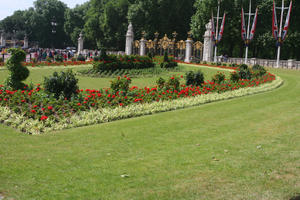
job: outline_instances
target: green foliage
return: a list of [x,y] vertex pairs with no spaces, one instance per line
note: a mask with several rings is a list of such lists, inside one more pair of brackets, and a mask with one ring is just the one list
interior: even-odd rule
[[240,64],[242,65],[239,65],[239,70],[248,70],[249,69],[248,65],[244,64]]
[[46,62],[51,63],[53,62],[53,59],[49,57],[46,57]]
[[73,96],[77,96],[78,84],[78,79],[76,79],[75,74],[71,71],[73,70],[69,70],[65,72],[59,72],[61,73],[54,72],[52,76],[48,77],[45,77],[44,82],[45,91],[54,95],[57,99],[61,96],[69,99]]
[[129,89],[129,85],[131,84],[131,79],[129,77],[125,76],[123,77],[119,77],[112,81],[111,82],[111,86],[110,86],[113,91],[116,92],[124,92],[125,94],[127,93]]
[[266,70],[263,66],[258,65],[254,65],[252,68],[253,73],[255,77],[260,77],[265,75],[267,71]]
[[57,56],[56,54],[54,58],[56,62],[63,62],[64,60],[63,56],[59,54]]
[[117,70],[124,69],[138,69],[153,68],[154,66],[154,62],[153,64],[152,59],[146,56],[122,56],[108,55],[105,60],[103,60],[100,62],[94,62],[93,65],[93,70],[95,73],[105,71],[111,71],[113,72]]
[[108,57],[106,53],[106,49],[105,48],[101,48],[100,51],[99,60],[102,60],[103,61],[108,59]]
[[195,72],[193,71],[191,71],[187,72],[185,77],[186,79],[186,85],[191,86],[191,85],[194,86],[201,86],[204,82],[204,74],[199,70]]
[[86,61],[86,60],[85,56],[84,56],[80,54],[77,56],[77,61]]
[[240,76],[239,73],[235,72],[232,72],[230,75],[230,80],[233,82],[238,82],[240,80]]
[[163,88],[164,87],[166,82],[165,79],[164,80],[161,76],[156,82],[159,88]]
[[172,77],[167,81],[165,85],[166,87],[166,89],[171,89],[178,90],[180,86],[180,81],[179,77],[175,76]]
[[7,86],[15,90],[23,89],[25,86],[25,84],[21,82],[24,81],[25,81],[29,75],[29,70],[24,66],[22,64],[26,56],[26,54],[23,50],[14,48],[12,48],[7,51],[12,54],[11,55],[11,56],[7,62],[6,65],[10,73],[10,74],[7,80],[6,81]]
[[164,53],[164,58],[163,62],[169,62],[168,53],[166,50]]
[[219,84],[223,83],[224,82],[226,77],[224,73],[220,72],[217,73],[217,75],[216,73],[212,79],[212,82]]
[[247,68],[243,68],[239,71],[239,75],[241,79],[244,79],[251,80],[252,76],[251,72],[248,68],[246,69]]

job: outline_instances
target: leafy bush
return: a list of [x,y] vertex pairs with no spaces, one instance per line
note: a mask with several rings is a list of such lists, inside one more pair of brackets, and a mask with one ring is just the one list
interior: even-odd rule
[[53,61],[51,57],[46,57],[46,62],[50,63],[54,62]]
[[56,54],[54,58],[56,62],[63,62],[64,60],[63,56],[59,54],[57,56]]
[[7,63],[7,67],[10,73],[10,74],[7,80],[6,81],[7,86],[15,90],[23,89],[25,86],[25,84],[21,82],[24,81],[25,81],[29,75],[30,71],[26,68],[28,67],[23,66],[22,63],[26,57],[26,53],[22,50],[20,49],[12,48],[7,51],[10,53],[11,53],[11,57],[8,59]]
[[174,76],[170,78],[166,83],[166,88],[169,89],[173,89],[178,90],[180,85],[180,79],[178,77]]
[[125,76],[123,77],[119,77],[116,79],[112,81],[111,82],[111,89],[115,92],[119,92],[117,91],[121,92],[121,91],[125,93],[127,93],[129,89],[129,86],[131,82],[131,79],[129,77]]
[[101,56],[94,56],[93,59],[94,61],[99,62],[101,60],[100,57]]
[[4,61],[2,57],[0,57],[0,63],[3,63]]
[[33,58],[32,57],[31,62],[36,63],[38,62],[37,58]]
[[82,54],[81,55],[80,53],[77,57],[77,61],[86,61],[85,55],[84,57]]
[[168,53],[166,50],[164,53],[164,58],[163,62],[169,62]]
[[226,77],[224,73],[218,72],[217,75],[216,73],[212,79],[212,82],[219,84],[223,83],[224,82]]
[[163,88],[165,85],[165,81],[166,83],[165,78],[164,80],[161,76],[156,82],[159,88]]
[[100,51],[99,60],[107,60],[108,58],[107,54],[106,53],[106,49],[105,48],[101,48]]
[[223,64],[221,62],[217,62],[216,64],[217,66],[221,66]]
[[234,82],[238,82],[240,79],[240,77],[238,73],[236,72],[232,72],[230,75],[230,80]]
[[69,70],[66,72],[60,72],[60,74],[59,74],[56,72],[52,73],[54,74],[48,78],[49,77],[45,77],[44,82],[45,91],[49,93],[55,94],[54,95],[56,99],[57,97],[57,99],[61,96],[69,99],[73,96],[75,96],[77,95],[78,85],[78,79],[76,79],[75,74],[71,71],[73,70]]
[[242,64],[239,66],[239,70],[248,70],[249,69],[248,65],[244,64]]
[[204,82],[204,75],[200,70],[195,73],[194,71],[190,71],[186,73],[186,85],[191,86],[189,85],[197,86],[201,86]]
[[254,74],[255,77],[260,77],[265,75],[267,71],[266,70],[263,66],[259,65],[254,65],[252,68],[252,70]]
[[176,62],[175,63],[173,59],[169,59],[167,51],[165,51],[163,61],[160,65],[161,68],[174,68],[178,66],[178,64]]
[[138,69],[153,68],[154,66],[154,62],[153,64],[152,59],[146,56],[122,56],[108,55],[106,59],[99,62],[94,62],[93,65],[93,71],[96,73],[105,71],[109,71],[113,72],[117,70],[124,69]]
[[239,75],[241,79],[244,79],[251,80],[252,76],[251,71],[248,69],[242,69],[239,71]]

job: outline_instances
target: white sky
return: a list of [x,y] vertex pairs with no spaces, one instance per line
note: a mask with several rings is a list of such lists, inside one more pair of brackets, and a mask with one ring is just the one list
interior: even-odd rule
[[[0,0],[0,20],[1,20],[8,16],[12,15],[14,11],[19,10],[24,10],[30,8],[28,7],[33,7],[33,2],[36,0]],[[76,4],[81,4],[89,0],[60,0],[63,2],[69,7],[72,8],[76,6]]]

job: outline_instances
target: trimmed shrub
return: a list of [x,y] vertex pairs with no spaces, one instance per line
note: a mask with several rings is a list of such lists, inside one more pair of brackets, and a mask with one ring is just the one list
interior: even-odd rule
[[56,54],[54,58],[56,62],[63,62],[64,60],[63,56],[59,54],[57,56]]
[[230,75],[230,80],[234,82],[238,82],[240,79],[240,77],[238,73],[236,72],[232,72]]
[[164,80],[161,76],[156,82],[159,88],[163,88],[164,87],[166,82],[165,79]]
[[216,73],[212,79],[212,82],[219,84],[223,83],[224,82],[226,77],[224,73],[218,72],[217,75]]
[[84,56],[80,54],[79,54],[77,58],[77,61],[86,61],[86,60],[85,56]]
[[239,66],[239,70],[248,70],[249,69],[248,65],[244,64],[242,64]]
[[259,65],[254,65],[252,68],[253,73],[255,77],[260,77],[265,75],[267,71],[266,70],[263,66]]
[[26,57],[26,53],[23,50],[15,48],[12,48],[7,51],[10,53],[11,53],[11,57],[8,60],[6,65],[10,73],[9,76],[6,81],[6,85],[14,90],[24,89],[25,85],[22,81],[25,81],[29,75],[30,73],[27,67],[23,66],[22,63]]
[[186,85],[191,86],[189,85],[197,86],[201,86],[204,82],[204,75],[200,70],[195,73],[194,71],[190,71],[186,73]]
[[48,93],[54,94],[55,98],[57,98],[57,99],[61,96],[69,99],[73,96],[77,96],[78,86],[78,79],[76,79],[75,74],[71,71],[73,70],[69,70],[65,72],[60,72],[60,75],[56,72],[54,72],[52,76],[44,78],[44,83],[45,91]]
[[178,66],[178,64],[168,57],[168,55],[167,51],[165,51],[163,59],[163,61],[160,65],[161,68],[174,68]]
[[180,79],[178,77],[174,76],[170,78],[166,83],[166,89],[173,89],[178,90],[180,85]]
[[46,57],[46,62],[51,63],[53,62],[53,59],[50,57]]
[[112,81],[111,82],[111,89],[115,92],[119,92],[117,91],[121,92],[121,91],[125,93],[127,93],[129,89],[129,86],[131,82],[131,79],[129,77],[125,76],[123,77],[119,77],[116,79]]
[[248,69],[241,69],[239,72],[239,76],[242,80],[243,79],[251,80],[252,76],[251,71]]

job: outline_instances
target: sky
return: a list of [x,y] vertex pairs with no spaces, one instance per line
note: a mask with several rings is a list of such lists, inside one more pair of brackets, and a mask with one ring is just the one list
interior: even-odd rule
[[[36,0],[0,0],[0,20],[4,19],[6,17],[11,15],[17,10],[24,10],[30,8],[28,7],[33,7],[33,2]],[[67,7],[73,8],[77,5],[75,4],[81,4],[89,0],[60,0],[63,2],[69,6]]]

